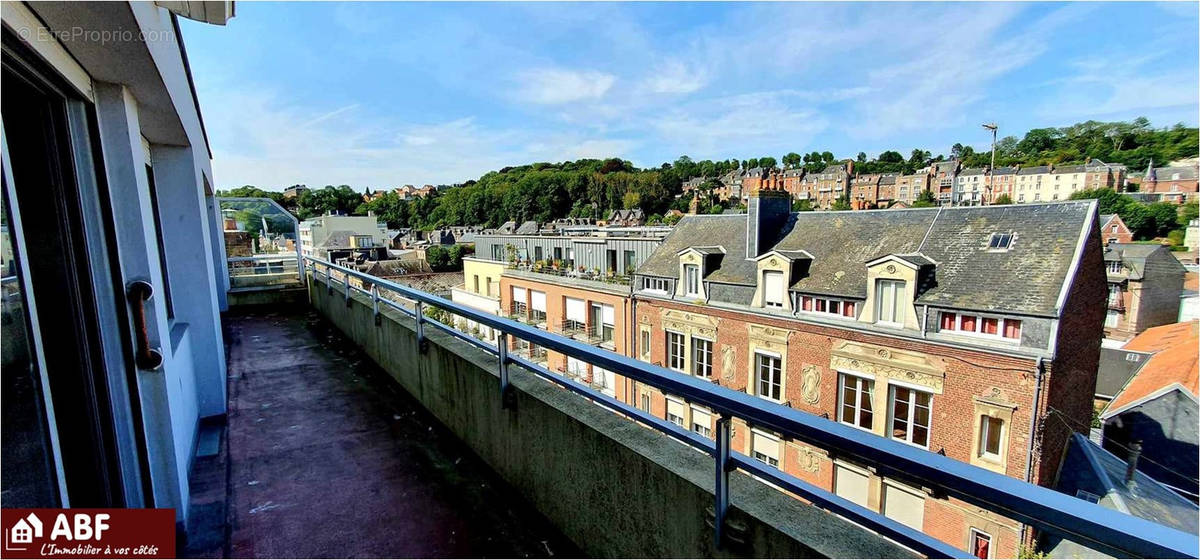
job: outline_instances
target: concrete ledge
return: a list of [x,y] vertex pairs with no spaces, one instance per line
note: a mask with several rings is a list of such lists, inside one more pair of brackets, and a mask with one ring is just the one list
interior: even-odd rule
[[293,287],[285,287],[281,286],[269,287],[237,288],[227,291],[227,300],[230,308],[245,306],[267,306],[278,305],[297,306],[304,305],[307,300],[306,288],[300,284]]
[[876,534],[791,497],[738,471],[731,475],[731,522],[744,528],[744,544],[714,550],[709,512],[713,504],[713,459],[660,433],[610,412],[515,365],[509,370],[516,397],[515,410],[502,409],[494,356],[434,328],[425,328],[429,344],[425,354],[419,354],[412,318],[383,306],[381,325],[375,326],[369,298],[355,292],[348,307],[339,285],[329,295],[323,281],[309,277],[311,305],[338,328],[528,500],[588,555],[602,557],[857,557],[912,558],[914,554]]

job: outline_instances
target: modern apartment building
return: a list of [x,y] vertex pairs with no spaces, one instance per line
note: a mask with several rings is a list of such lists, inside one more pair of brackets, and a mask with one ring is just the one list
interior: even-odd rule
[[[504,316],[500,295],[501,277],[505,267],[504,263],[482,259],[467,257],[463,259],[463,271],[464,283],[451,289],[451,300],[498,316]],[[459,329],[492,344],[496,343],[496,334],[489,326],[477,324],[475,321],[463,319],[457,325]]]
[[172,508],[181,529],[191,520],[189,474],[207,418],[221,418],[226,412],[226,365],[220,316],[229,286],[209,148],[180,33],[180,16],[222,26],[233,14],[232,2],[188,2],[40,3],[5,2],[1,10],[3,25],[3,210],[13,266],[3,279],[3,492],[3,507]]
[[390,241],[386,225],[373,216],[326,215],[302,221],[299,227],[300,242],[302,254],[306,256],[318,256],[318,249],[329,244],[332,237],[336,242],[332,248],[336,249],[346,247],[387,247]]
[[506,263],[513,262],[528,265],[543,265],[546,269],[597,274],[613,277],[631,275],[637,267],[658,245],[663,237],[671,231],[671,227],[655,226],[613,228],[586,226],[559,228],[553,230],[539,229],[535,222],[528,233],[482,233],[476,236],[475,245],[477,258]]
[[1186,269],[1171,253],[1168,248],[1157,244],[1139,244],[1110,242],[1104,248],[1103,257],[1107,273],[1108,290],[1105,332],[1107,337],[1118,340],[1128,340],[1149,328],[1173,323],[1177,320]]
[[[640,359],[778,403],[1013,477],[1050,485],[1074,423],[1087,425],[1092,413],[1092,391],[1077,388],[1094,386],[1103,327],[1104,267],[1094,202],[850,212],[789,212],[790,197],[783,190],[763,190],[752,194],[746,216],[686,216],[634,276],[634,311],[637,333],[635,352]],[[826,451],[734,419],[734,449],[966,550],[986,550],[998,557],[1016,556],[1024,532],[1018,522],[924,490],[921,483]],[[708,437],[715,419],[708,410],[650,387],[636,386],[636,403],[650,412]],[[937,173],[938,180],[953,177],[947,166]]]

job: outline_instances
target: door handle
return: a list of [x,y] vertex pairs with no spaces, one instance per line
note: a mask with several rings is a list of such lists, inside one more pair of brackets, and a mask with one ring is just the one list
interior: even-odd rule
[[153,295],[154,291],[153,287],[149,282],[142,280],[134,280],[127,285],[127,298],[132,310],[135,334],[136,351],[135,361],[138,368],[148,371],[156,371],[162,366],[163,356],[160,348],[150,346],[145,313],[145,304]]

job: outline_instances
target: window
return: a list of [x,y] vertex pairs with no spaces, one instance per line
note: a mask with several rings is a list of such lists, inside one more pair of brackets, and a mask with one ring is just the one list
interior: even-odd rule
[[645,361],[649,361],[651,349],[651,334],[649,329],[645,329],[641,331],[641,343],[640,348],[642,359]]
[[637,263],[635,251],[630,250],[626,250],[623,252],[624,266],[623,274],[627,276],[633,274],[636,268]]
[[692,431],[705,437],[712,438],[712,420],[710,412],[704,409],[693,406],[691,410],[691,417]]
[[780,444],[778,439],[774,437],[754,431],[751,433],[752,437],[752,453],[754,458],[773,467],[779,468],[779,450]]
[[1010,248],[1013,237],[1012,233],[993,233],[989,241],[988,249],[993,250],[1004,251]]
[[692,337],[692,372],[694,376],[710,379],[712,374],[712,341],[700,338]]
[[534,261],[544,261],[544,256],[543,247],[539,246],[535,246],[534,251]]
[[854,302],[828,298],[823,298],[808,296],[801,296],[801,310],[805,312],[835,315],[853,318],[856,317],[857,304]]
[[685,296],[699,296],[700,285],[699,282],[700,274],[698,265],[684,265],[684,276]]
[[614,331],[615,311],[614,306],[595,303],[591,304],[591,313],[590,334],[592,338],[602,344],[608,344],[613,341]]
[[771,307],[782,308],[784,305],[785,289],[783,277],[783,273],[778,271],[764,271],[763,276],[764,306]]
[[1123,265],[1121,261],[1109,261],[1107,265],[1108,272],[1114,274],[1118,274],[1122,273],[1123,269]]
[[517,287],[515,286],[511,288],[512,294],[512,304],[511,311],[513,315],[519,318],[526,318],[528,315],[528,311],[527,290],[522,287]]
[[684,426],[684,406],[681,402],[670,399],[666,399],[666,419],[670,422],[682,427]]
[[904,316],[904,308],[903,304],[905,288],[905,282],[897,280],[891,280],[879,279],[876,286],[876,322],[888,324],[902,324]]
[[475,293],[479,293],[480,289],[479,276],[474,274],[473,279],[473,288]]
[[147,175],[152,214],[156,235],[160,269],[162,277],[163,297],[168,319],[174,319],[173,302],[171,292],[171,284],[168,271],[167,254],[161,216],[161,210],[157,193],[157,187],[152,167],[147,164],[145,170]]
[[976,557],[982,559],[987,559],[991,558],[990,544],[992,539],[991,536],[973,527],[970,531],[970,538],[971,542],[970,551]]
[[888,481],[883,484],[882,509],[884,515],[917,530],[923,530],[924,502],[924,494],[919,490]]
[[668,280],[660,278],[651,278],[647,277],[643,279],[643,290],[662,293],[667,293],[669,284],[668,285]]
[[1114,328],[1118,326],[1120,318],[1120,313],[1115,310],[1107,310],[1104,326],[1107,328]]
[[530,290],[530,306],[532,311],[531,316],[535,323],[546,323],[546,295],[544,292],[534,291]]
[[1119,284],[1109,284],[1108,304],[1111,306],[1117,305],[1121,303],[1122,295],[1122,291]]
[[684,355],[684,335],[676,332],[666,331],[667,361],[669,368],[679,371],[684,371],[685,362]]
[[873,380],[848,374],[841,374],[841,403],[839,419],[842,423],[849,424],[867,430],[873,430]]
[[998,317],[989,317],[947,312],[941,312],[939,328],[944,331],[980,336],[1015,340],[1019,340],[1021,335],[1021,320]]
[[641,396],[641,409],[646,412],[651,412],[651,397],[649,393],[643,393]]
[[891,385],[891,413],[892,421],[891,438],[922,447],[928,447],[929,437],[931,394],[901,386]]
[[1001,447],[1003,424],[1003,420],[996,417],[984,415],[981,418],[979,453],[981,457],[987,457],[999,459],[1001,454]]
[[781,357],[757,352],[755,356],[756,364],[756,380],[757,394],[761,397],[775,401],[781,401],[782,375]]

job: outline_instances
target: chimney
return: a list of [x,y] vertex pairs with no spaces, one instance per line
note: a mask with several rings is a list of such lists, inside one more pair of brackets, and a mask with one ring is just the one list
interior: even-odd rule
[[1125,478],[1125,484],[1127,488],[1131,488],[1134,480],[1137,465],[1142,449],[1142,440],[1135,440],[1129,443],[1127,466]]
[[747,205],[747,223],[746,258],[753,259],[762,255],[777,241],[780,231],[786,223],[791,211],[791,196],[782,187],[782,182],[772,177],[756,187],[752,182]]

